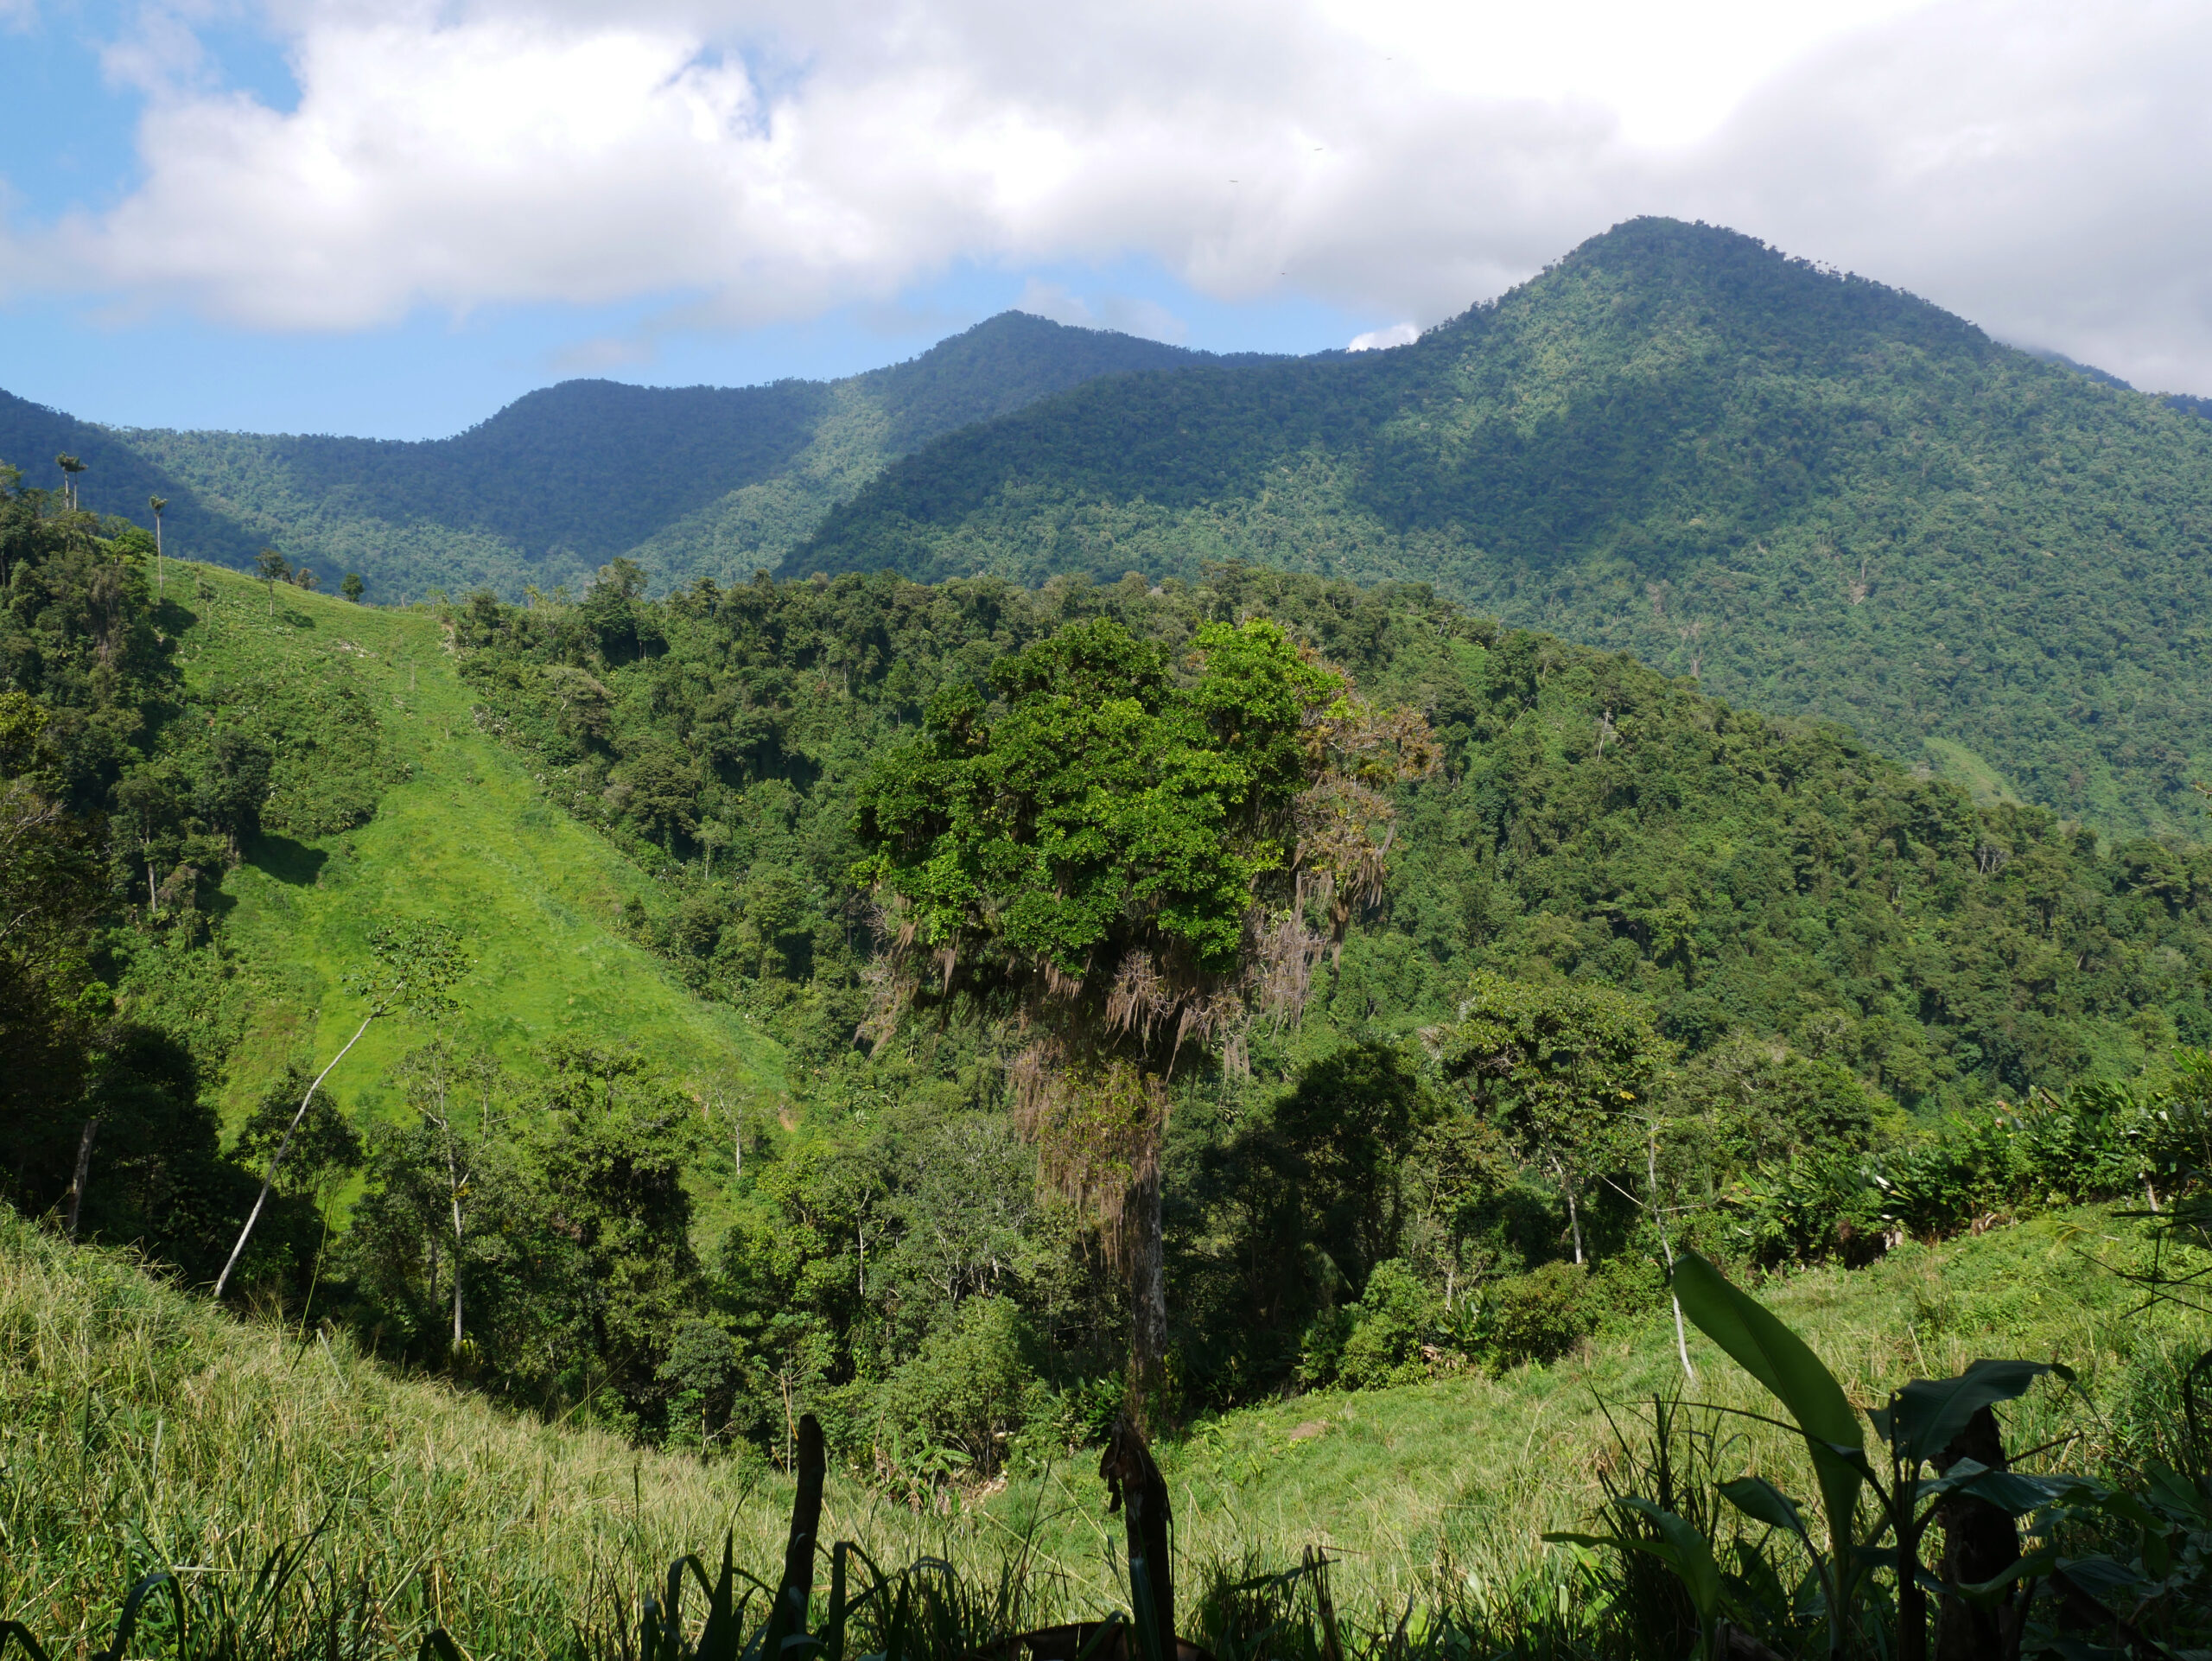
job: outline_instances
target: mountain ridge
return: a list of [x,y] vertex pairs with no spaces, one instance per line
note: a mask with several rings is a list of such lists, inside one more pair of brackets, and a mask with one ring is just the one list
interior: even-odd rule
[[832,502],[893,457],[953,426],[990,417],[1096,376],[1236,360],[1007,311],[950,337],[913,358],[830,382],[788,379],[743,387],[644,387],[602,379],[573,379],[529,392],[459,434],[423,441],[102,426],[0,393],[0,452],[35,479],[57,449],[86,459],[86,506],[142,519],[147,494],[169,498],[168,522],[183,552],[243,568],[265,543],[334,576],[333,567],[361,570],[377,597],[487,585],[517,596],[527,587],[584,582],[597,566],[620,555],[638,557],[664,583],[706,573],[742,579],[759,563],[772,569]]
[[2202,634],[2201,556],[2212,524],[2212,428],[2169,404],[2033,358],[1923,300],[1868,279],[1827,271],[1718,227],[1644,219],[1596,237],[1525,285],[1389,353],[1077,388],[904,456],[827,517],[792,569],[894,570],[921,581],[986,572],[1030,583],[1054,575],[1191,576],[1205,561],[1238,560],[1364,582],[1412,579],[1510,623],[1634,654],[1751,708],[1845,721],[1892,753],[1946,772],[1957,747],[2021,795],[2121,830],[2204,830],[2193,780],[2212,774],[2212,682],[2189,649]]

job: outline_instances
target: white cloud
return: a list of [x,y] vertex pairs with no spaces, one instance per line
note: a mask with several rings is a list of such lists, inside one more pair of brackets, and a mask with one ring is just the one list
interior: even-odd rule
[[1354,336],[1348,344],[1347,350],[1356,352],[1385,349],[1413,344],[1419,339],[1421,329],[1412,322],[1402,322],[1384,328],[1361,333]]
[[[1397,0],[270,0],[300,98],[287,111],[220,86],[183,44],[198,14],[180,3],[149,10],[110,73],[151,89],[139,139],[145,176],[116,207],[0,232],[0,285],[105,294],[124,304],[175,302],[253,328],[348,329],[389,322],[416,308],[677,296],[662,326],[732,326],[814,315],[842,302],[882,305],[961,260],[1013,266],[1147,257],[1221,300],[1292,290],[1370,315],[1435,321],[1504,287],[1609,223],[1643,211],[1702,215],[1922,292],[1993,328],[2152,384],[2212,389],[2212,10],[2194,0],[2126,0],[2090,9],[2050,0],[1707,1],[1681,7],[1582,0],[1548,7]],[[1062,295],[1090,324],[1180,339],[1181,323],[1151,302]]]

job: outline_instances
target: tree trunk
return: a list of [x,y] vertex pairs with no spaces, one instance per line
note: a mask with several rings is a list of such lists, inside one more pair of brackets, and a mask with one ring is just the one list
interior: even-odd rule
[[319,1086],[354,1045],[380,1012],[373,1008],[353,1035],[309,1086],[272,1160],[252,1207],[215,1286],[213,1296],[219,1302],[261,1213],[278,1172]]
[[81,1202],[88,1179],[90,1161],[94,1142],[101,1123],[100,1117],[96,1115],[87,1119],[83,1130],[75,1163],[66,1218],[67,1236],[73,1242],[78,1231]]
[[1109,1511],[1123,1510],[1133,1602],[1137,1602],[1141,1577],[1149,1610],[1140,1605],[1132,1611],[1135,1620],[1152,1619],[1160,1658],[1176,1658],[1175,1605],[1171,1548],[1172,1510],[1167,1486],[1137,1425],[1126,1412],[1116,1420],[1102,1455],[1099,1471],[1109,1491]]
[[[2003,1509],[1970,1493],[1952,1493],[1938,1502],[1935,1519],[1946,1536],[1937,1572],[1946,1587],[1979,1583],[1996,1577],[2021,1556],[2019,1537],[2014,1518]],[[2019,1616],[2010,1597],[1994,1607],[1985,1607],[1947,1592],[1937,1604],[1935,1651],[1936,1661],[1975,1661],[1975,1658],[2007,1654]],[[1933,1462],[1940,1473],[1946,1473],[1960,1459],[1969,1458],[1996,1471],[2010,1468],[1993,1410],[1983,1406]]]
[[1133,1185],[1124,1200],[1124,1228],[1128,1236],[1128,1276],[1132,1323],[1129,1374],[1132,1411],[1140,1428],[1152,1423],[1155,1402],[1164,1388],[1167,1330],[1164,1266],[1164,1238],[1160,1177],[1156,1168],[1149,1177]]
[[1573,1261],[1579,1267],[1586,1264],[1583,1238],[1579,1221],[1579,1209],[1573,1187],[1571,1182],[1562,1180],[1562,1189],[1568,1211],[1574,1254]]
[[453,1298],[452,1345],[457,1354],[463,1341],[463,1295],[461,1269],[463,1256],[463,1224],[460,1199],[461,1183],[453,1149],[451,1135],[448,1130],[446,1139],[446,1155],[448,1170],[452,1222],[455,1237]]

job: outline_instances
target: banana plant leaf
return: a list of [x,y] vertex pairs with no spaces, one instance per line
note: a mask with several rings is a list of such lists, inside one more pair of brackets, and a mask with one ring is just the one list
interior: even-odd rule
[[1758,1302],[1730,1284],[1714,1266],[1693,1251],[1678,1256],[1670,1280],[1685,1316],[1779,1400],[1804,1435],[1821,1490],[1839,1590],[1850,1572],[1854,1514],[1863,1478],[1865,1438],[1857,1414],[1835,1378],[1801,1339]]

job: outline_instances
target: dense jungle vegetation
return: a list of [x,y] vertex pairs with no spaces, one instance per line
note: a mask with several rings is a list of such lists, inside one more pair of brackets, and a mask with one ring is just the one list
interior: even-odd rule
[[798,571],[893,569],[925,582],[988,572],[1033,585],[1056,573],[1195,576],[1201,563],[1234,558],[1357,581],[1415,579],[1503,621],[1636,656],[1742,705],[1841,721],[1905,760],[2114,830],[2205,830],[2190,781],[2209,773],[2198,557],[2212,518],[2212,428],[2171,405],[1998,344],[1967,322],[1877,283],[1823,271],[1719,228],[1646,219],[1593,239],[1529,283],[1395,350],[1094,385],[943,439],[900,461],[829,519],[792,563]]
[[[1413,584],[1355,585],[1230,564],[1154,584],[843,576],[649,593],[642,571],[618,560],[582,598],[446,604],[395,614],[153,557],[149,535],[10,482],[0,500],[0,829],[7,929],[0,934],[0,1181],[13,1208],[79,1240],[133,1245],[193,1284],[213,1280],[267,1172],[276,1192],[244,1258],[237,1296],[319,1341],[343,1397],[364,1350],[683,1460],[791,1466],[800,1415],[818,1418],[841,1472],[925,1512],[1005,1477],[1041,1486],[1123,1405],[1128,1308],[1105,1221],[1049,1183],[1007,1085],[1019,1009],[956,996],[891,1032],[867,1021],[883,943],[855,807],[919,730],[956,745],[1079,629],[1201,685],[1192,652],[1209,627],[1269,620],[1436,745],[1440,764],[1395,782],[1387,881],[1318,963],[1302,1020],[1250,1026],[1242,1055],[1175,1074],[1162,1157],[1169,1324],[1165,1423],[1207,1422],[1187,1457],[1229,1496],[1281,1455],[1211,1415],[1300,1397],[1332,1404],[1285,1446],[1449,1388],[1464,1405],[1528,1364],[1611,1352],[1670,1369],[1661,1262],[1692,1245],[1738,1270],[1876,1260],[2087,1200],[2174,1204],[2212,1162],[2212,849],[2122,840],[1902,768],[1836,727],[1749,715],[1631,660],[1497,625]],[[568,963],[505,959],[451,986],[461,1006],[390,1012],[381,1059],[302,1098],[389,964],[380,925],[436,928],[486,966],[494,919],[402,890],[345,935],[353,977],[290,981],[257,971],[240,921],[251,874],[345,899],[366,840],[429,761],[415,669],[391,671],[391,624],[436,641],[476,696],[475,723],[536,770],[541,797],[623,850],[639,880],[581,900],[695,991],[779,1041],[782,1064],[674,1065],[621,1024],[543,1021]],[[59,1257],[10,1236],[10,1297],[40,1365],[6,1382],[22,1398],[22,1537],[58,1550],[92,1444],[130,1446],[146,1412],[204,1420],[208,1386],[179,1375],[160,1404],[100,1392],[101,1431],[62,1461],[54,1377],[92,1378],[111,1315],[137,1334],[149,1379],[213,1340],[117,1280],[71,1316]],[[1479,1537],[1392,1537],[1393,1564],[1465,1550],[1513,1580],[1497,1595],[1436,1606],[1437,1643],[1536,1641],[1545,1653],[1624,1653],[1604,1575],[1546,1558],[1491,1495]],[[2113,1375],[2151,1404],[2095,1456],[2116,1471],[2171,1441],[2184,1326],[2113,1323]],[[477,760],[434,803],[486,862],[506,859],[502,799]],[[531,1567],[506,1575],[481,1619],[539,1632],[568,1596]],[[241,1373],[232,1416],[310,1448],[320,1422]],[[190,1458],[239,1494],[270,1486],[238,1435],[194,1430]],[[2053,1239],[2005,1276],[2012,1290],[2107,1275]],[[549,1497],[553,1467],[524,1437],[496,1481]],[[436,1589],[391,1592],[408,1631],[448,1619]],[[312,675],[289,641],[343,629]],[[429,1527],[435,1505],[395,1516],[391,1550]],[[71,1610],[90,1620],[89,1582],[62,1563]]]
[[[658,1435],[769,1436],[802,1397],[895,1467],[953,1449],[988,1467],[1014,1429],[1075,1436],[1114,1400],[1122,1289],[1085,1246],[1091,1223],[1040,1193],[1005,1098],[1006,1010],[961,1004],[877,1044],[860,1040],[879,943],[871,898],[855,885],[856,791],[937,697],[1079,619],[1107,619],[1177,659],[1206,622],[1274,617],[1381,703],[1415,711],[1440,742],[1441,770],[1400,786],[1387,888],[1317,976],[1303,1021],[1250,1032],[1249,1074],[1204,1069],[1179,1079],[1165,1156],[1178,1384],[1192,1407],[1287,1386],[1403,1377],[1427,1352],[1496,1363],[1554,1350],[1652,1288],[1636,1172],[1704,1198],[1733,1196],[1729,1250],[1815,1255],[1879,1221],[1862,1155],[1974,1115],[1974,1176],[1921,1172],[1930,1230],[2034,1183],[2018,1119],[1995,1104],[2160,1073],[2172,1048],[2212,1041],[2212,850],[2094,833],[1901,768],[1836,728],[1750,716],[1632,661],[1495,625],[1417,588],[1211,567],[1193,582],[916,584],[892,576],[693,586],[656,601],[637,568],[617,562],[581,602],[472,600],[442,614],[485,726],[535,761],[548,799],[607,834],[651,876],[611,920],[706,1000],[740,1009],[785,1047],[783,1084],[668,1069],[612,1030],[569,1028],[493,1053],[482,1028],[423,1028],[379,1078],[333,1082],[250,1257],[248,1282],[315,1295],[404,1353]],[[379,703],[351,671],[186,681],[179,652],[210,592],[175,566],[156,597],[143,532],[16,488],[5,499],[7,767],[29,932],[11,938],[9,1044],[22,1056],[5,1156],[11,1191],[34,1212],[80,1200],[86,1232],[146,1242],[207,1278],[313,1064],[311,1023],[221,1127],[210,1108],[242,1031],[226,945],[226,880],[247,852],[341,841],[401,773]],[[1639,1104],[1560,1138],[1546,1046],[1580,1053]],[[2100,1099],[2101,1192],[2177,1157],[2139,1141],[2145,1098]],[[1456,1062],[1479,1031],[1491,1051],[1533,1043],[1527,1095]]]
[[725,579],[779,563],[828,509],[896,456],[953,428],[1002,414],[1097,376],[1242,361],[1009,312],[948,339],[913,360],[830,383],[792,379],[740,389],[642,387],[601,380],[573,380],[531,393],[461,435],[427,442],[101,428],[0,393],[0,453],[19,461],[69,452],[87,464],[80,501],[99,512],[138,515],[149,494],[168,499],[168,531],[187,555],[250,570],[258,546],[276,543],[298,563],[359,571],[379,602],[487,584],[518,599],[527,587],[584,586],[599,563],[626,552],[666,582],[707,573]]
[[1823,271],[1718,227],[1644,219],[1594,238],[1532,281],[1396,350],[1229,360],[1009,313],[903,364],[830,384],[660,390],[576,381],[533,394],[463,435],[432,442],[102,430],[0,396],[0,455],[79,455],[92,506],[128,512],[161,494],[181,550],[246,569],[264,543],[326,574],[357,570],[378,603],[488,586],[508,598],[585,586],[599,563],[627,556],[660,593],[695,580],[892,569],[922,582],[989,573],[1031,587],[1056,574],[1182,576],[1231,559],[1357,582],[1414,581],[1508,624],[1635,656],[1743,706],[1846,722],[1875,745],[1993,800],[2031,801],[2113,834],[2209,834],[2195,780],[2211,773],[2196,558],[2212,518],[2212,434],[2197,404],[1998,344],[1967,322],[1877,283]]

